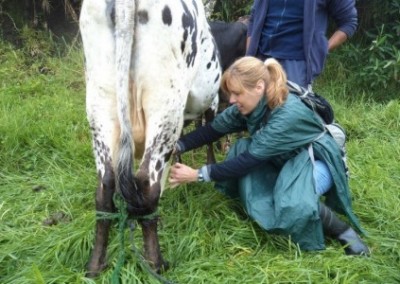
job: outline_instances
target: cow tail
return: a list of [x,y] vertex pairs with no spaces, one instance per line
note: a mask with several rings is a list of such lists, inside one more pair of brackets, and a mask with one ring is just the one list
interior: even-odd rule
[[116,0],[115,7],[115,20],[116,24],[115,28],[116,48],[116,89],[117,111],[120,128],[120,136],[116,145],[115,160],[116,177],[117,187],[128,204],[128,206],[137,202],[137,188],[134,177],[133,170],[133,137],[130,116],[130,94],[129,90],[131,58],[132,52],[135,24],[135,8],[136,1],[124,0]]

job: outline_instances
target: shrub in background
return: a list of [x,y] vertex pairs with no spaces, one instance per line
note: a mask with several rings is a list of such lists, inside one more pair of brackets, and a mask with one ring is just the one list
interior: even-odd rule
[[363,90],[378,91],[386,90],[399,87],[400,81],[400,0],[382,1],[370,1],[360,0],[356,2],[359,15],[359,30],[353,39],[331,54],[331,60],[335,62],[345,78],[358,88]]
[[243,0],[218,0],[215,6],[214,12],[213,14],[213,18],[229,22],[238,20],[239,17],[249,14],[253,1]]

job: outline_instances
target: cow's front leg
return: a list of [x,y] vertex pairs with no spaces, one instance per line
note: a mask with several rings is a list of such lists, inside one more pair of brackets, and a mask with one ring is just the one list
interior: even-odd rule
[[96,210],[99,216],[97,215],[94,247],[87,266],[87,277],[95,277],[106,268],[107,264],[106,259],[106,255],[110,229],[112,221],[106,217],[102,218],[101,213],[111,213],[116,211],[113,202],[113,197],[115,190],[115,182],[113,170],[109,164],[105,164],[105,173],[103,177],[99,176],[99,185],[96,194]]

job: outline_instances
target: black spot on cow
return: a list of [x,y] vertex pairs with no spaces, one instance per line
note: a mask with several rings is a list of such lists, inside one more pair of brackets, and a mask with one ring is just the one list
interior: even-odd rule
[[184,53],[185,48],[186,44],[185,44],[187,40],[188,36],[188,31],[189,30],[185,29],[183,35],[183,39],[181,43],[181,52]]
[[148,12],[145,10],[139,10],[137,14],[138,15],[138,19],[139,23],[143,24],[147,24],[147,23],[149,20]]
[[211,65],[211,63],[210,61],[207,65],[207,69],[210,69]]
[[109,1],[111,2],[107,2],[106,12],[108,16],[109,14],[110,16],[111,21],[113,25],[114,27],[116,22],[115,19],[116,18],[115,15],[116,15],[115,12],[115,4],[114,0],[113,2]]
[[181,0],[181,2],[184,12],[182,16],[182,25],[184,29],[189,29],[187,28],[193,29],[193,27],[194,19],[187,6],[186,3]]
[[162,17],[163,23],[169,26],[172,24],[172,16],[170,8],[166,5],[163,10],[162,13]]
[[[187,54],[186,59],[186,63],[188,67],[193,66],[197,53],[197,31],[198,33],[197,23],[195,18],[190,12],[186,4],[181,0],[181,2],[184,12],[182,15],[182,26],[185,31],[184,36],[185,38],[186,30],[188,35],[191,35],[191,48],[192,46],[191,52]],[[184,50],[184,44],[181,44],[181,49],[183,53]]]
[[218,51],[214,48],[211,59],[211,61],[216,61],[217,53],[216,51]]
[[198,15],[198,7],[196,1],[192,0],[192,3],[195,9],[196,14]]
[[183,40],[181,43],[181,51],[183,54],[185,47],[185,43]]
[[159,171],[161,167],[161,161],[160,160],[158,161],[157,162],[155,167],[156,171]]
[[197,24],[192,35],[192,52],[189,54],[188,55],[186,59],[187,64],[188,68],[191,64],[193,67],[194,63],[197,53],[197,44],[196,40],[197,34]]
[[[166,143],[170,142],[169,141],[169,138],[167,134],[165,133],[162,137],[162,138],[165,142]],[[166,129],[170,128],[166,125],[163,127]],[[167,117],[165,117],[166,120],[164,121],[167,121]]]
[[218,74],[215,79],[214,82],[215,83],[219,80],[220,76],[220,74]]

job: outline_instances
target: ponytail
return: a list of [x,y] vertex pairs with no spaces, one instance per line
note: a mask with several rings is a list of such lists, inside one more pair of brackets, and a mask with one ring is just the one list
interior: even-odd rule
[[288,94],[287,81],[287,77],[280,63],[276,60],[272,58],[267,58],[264,63],[267,68],[269,75],[269,79],[267,83],[266,91],[268,106],[272,109],[282,104],[286,99]]

